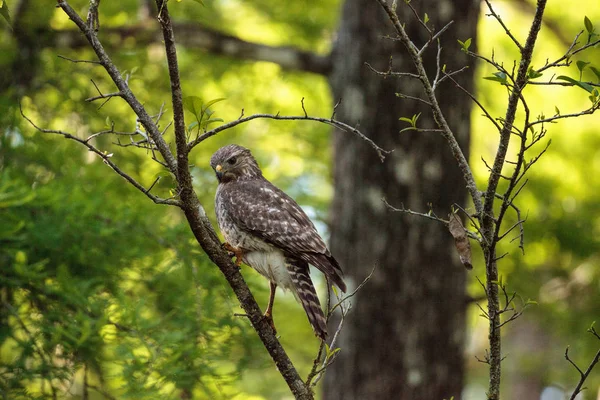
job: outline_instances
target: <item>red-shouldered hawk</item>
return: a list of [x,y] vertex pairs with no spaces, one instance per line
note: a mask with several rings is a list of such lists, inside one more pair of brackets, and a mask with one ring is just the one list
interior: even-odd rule
[[327,278],[345,292],[346,286],[342,279],[343,273],[338,263],[331,254],[309,218],[295,201],[264,178],[258,164],[248,149],[232,144],[223,147],[213,154],[210,163],[216,173],[219,183],[215,200],[218,223],[226,242],[226,248],[235,253],[237,266],[242,261],[270,280],[271,293],[265,316],[272,322],[272,310],[276,286],[291,290],[303,307],[316,335],[324,341],[327,335],[326,321],[314,287],[309,275],[309,263],[324,273]]

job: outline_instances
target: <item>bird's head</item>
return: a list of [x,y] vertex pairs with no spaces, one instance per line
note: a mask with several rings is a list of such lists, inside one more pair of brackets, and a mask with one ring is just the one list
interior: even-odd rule
[[210,164],[214,171],[220,183],[224,183],[239,180],[253,179],[262,176],[262,173],[257,162],[252,155],[249,149],[243,147],[235,144],[230,144],[219,149],[211,156]]

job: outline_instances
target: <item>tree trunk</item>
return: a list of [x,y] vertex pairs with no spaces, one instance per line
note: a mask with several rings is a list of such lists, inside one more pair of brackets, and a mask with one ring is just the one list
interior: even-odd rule
[[[360,121],[360,129],[386,150],[395,150],[382,164],[373,149],[351,134],[335,132],[335,192],[332,216],[332,251],[343,266],[351,290],[376,266],[374,277],[352,300],[353,307],[340,338],[341,354],[325,376],[324,399],[405,399],[436,400],[460,398],[464,375],[463,352],[465,333],[465,269],[458,261],[452,238],[444,226],[433,221],[392,212],[381,202],[384,197],[391,205],[427,212],[430,204],[437,215],[446,218],[454,202],[464,206],[466,191],[462,176],[443,138],[435,133],[398,132],[409,125],[397,119],[420,113],[418,127],[435,127],[431,113],[422,103],[399,98],[396,93],[423,97],[420,81],[409,78],[384,78],[373,73],[363,64],[367,62],[380,71],[386,71],[393,56],[393,70],[415,72],[401,44],[381,37],[392,33],[391,26],[374,0],[347,0],[344,7],[338,39],[335,47],[331,83],[335,99],[343,98],[336,117],[351,124]],[[426,0],[412,3],[422,17],[426,12],[430,19],[429,25],[439,29],[452,19],[456,22],[442,37],[442,62],[451,71],[473,62],[460,51],[457,39],[473,38],[474,47],[479,5],[478,1]],[[463,149],[468,150],[469,142],[470,100],[451,84],[444,84],[437,93],[443,110]],[[399,16],[416,45],[421,45],[429,38],[402,0],[399,7]],[[435,45],[426,53],[426,64],[431,77],[435,74]],[[458,77],[462,85],[472,92],[472,67]]]

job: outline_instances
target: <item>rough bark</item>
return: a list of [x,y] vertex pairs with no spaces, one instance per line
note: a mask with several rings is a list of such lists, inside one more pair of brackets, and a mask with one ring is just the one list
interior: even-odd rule
[[[360,121],[361,129],[383,148],[395,150],[382,164],[372,150],[359,141],[340,132],[335,133],[335,192],[332,217],[332,251],[340,261],[351,284],[360,282],[374,265],[378,265],[374,277],[354,299],[354,308],[341,335],[341,355],[325,376],[324,399],[426,399],[460,398],[463,379],[463,349],[465,333],[465,269],[457,260],[451,236],[444,227],[431,221],[392,212],[380,200],[426,212],[430,203],[438,215],[446,217],[453,203],[464,205],[466,192],[464,180],[443,138],[435,133],[398,132],[408,124],[398,121],[399,117],[422,113],[418,125],[425,128],[435,127],[431,113],[422,103],[398,98],[396,93],[423,97],[420,82],[406,78],[381,78],[364,66],[364,61],[381,71],[386,71],[392,54],[394,70],[415,72],[404,50],[398,43],[381,37],[392,32],[390,26],[378,4],[371,0],[346,0],[338,38],[333,54],[331,82],[335,98],[344,99],[338,110],[338,118],[349,123]],[[457,39],[475,38],[479,4],[473,0],[447,1],[426,0],[414,4],[421,16],[428,12],[431,25],[439,28],[452,19],[455,25],[442,36],[442,63],[452,70],[471,62],[458,48]],[[468,98],[446,83],[437,90],[440,104],[463,149],[468,149],[470,104]],[[399,15],[417,46],[428,39],[403,1],[399,2]],[[470,70],[458,78],[462,86],[472,91],[473,85]],[[426,66],[435,74],[435,48],[426,54]]]

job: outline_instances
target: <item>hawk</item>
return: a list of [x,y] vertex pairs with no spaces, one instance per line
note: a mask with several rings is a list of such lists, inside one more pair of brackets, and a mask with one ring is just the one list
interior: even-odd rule
[[219,184],[216,193],[215,201],[218,224],[226,242],[223,246],[236,255],[236,266],[243,262],[270,280],[270,298],[265,314],[273,328],[272,311],[276,288],[281,287],[285,290],[290,290],[302,305],[316,336],[325,341],[327,334],[326,320],[309,274],[309,263],[320,270],[332,282],[345,292],[346,286],[342,278],[343,274],[339,264],[330,252],[309,218],[294,200],[270,182],[264,178],[257,162],[248,149],[234,144],[230,144],[221,148],[211,156],[210,163],[216,174]]

